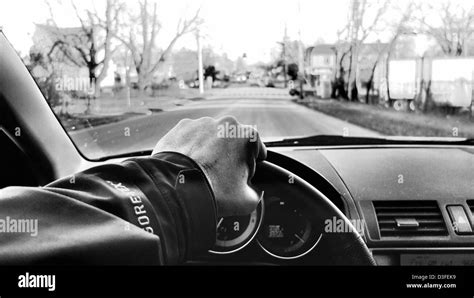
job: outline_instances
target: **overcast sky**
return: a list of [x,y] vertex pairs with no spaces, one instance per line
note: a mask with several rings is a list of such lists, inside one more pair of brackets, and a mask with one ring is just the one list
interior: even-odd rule
[[[300,27],[302,41],[307,45],[313,44],[320,39],[330,42],[336,41],[337,31],[343,27],[347,20],[347,7],[350,0],[187,0],[158,0],[160,16],[163,26],[163,30],[158,41],[163,44],[170,39],[170,35],[176,27],[177,20],[186,13],[190,14],[198,6],[202,7],[201,17],[206,21],[203,30],[206,34],[205,43],[211,46],[218,52],[225,52],[234,59],[246,52],[249,62],[268,61],[277,41],[282,39],[286,23],[289,37],[297,40]],[[50,12],[44,0],[0,0],[0,25],[15,48],[23,54],[27,54],[31,45],[31,36],[34,30],[34,23],[44,23],[50,16]],[[49,0],[53,5],[55,19],[58,25],[67,27],[78,26],[78,21],[70,7],[70,0]],[[92,7],[93,2],[99,11],[104,5],[104,0],[80,0],[75,3],[81,8]],[[192,49],[196,47],[195,37],[189,34],[179,42],[176,47],[186,47]],[[128,5],[133,5],[134,0],[127,0]],[[464,1],[469,4],[470,0]]]
[[[204,31],[206,35],[205,42],[220,52],[227,52],[232,59],[247,52],[249,62],[263,61],[268,60],[272,50],[276,45],[276,41],[281,40],[286,22],[288,29],[288,36],[297,39],[299,26],[303,27],[302,38],[305,43],[311,44],[320,38],[330,41],[336,39],[336,30],[344,25],[348,0],[300,0],[301,13],[298,15],[298,1],[292,0],[203,0],[199,1],[169,0],[159,0],[160,18],[163,23],[163,31],[160,40],[164,42],[175,28],[177,19],[182,15],[185,8],[191,13],[201,2],[202,10],[201,14],[205,22]],[[34,23],[43,23],[49,18],[50,14],[48,7],[43,0],[0,0],[0,25],[15,48],[23,54],[28,53],[31,43],[31,36],[34,31]],[[78,26],[77,20],[69,7],[69,1],[63,0],[63,5],[53,5],[56,21],[59,26]],[[181,40],[177,47],[195,48],[195,38],[190,35]],[[91,2],[82,0],[76,2],[79,7],[91,6]],[[94,1],[98,9],[103,5],[103,1]],[[56,0],[49,1],[54,4]]]

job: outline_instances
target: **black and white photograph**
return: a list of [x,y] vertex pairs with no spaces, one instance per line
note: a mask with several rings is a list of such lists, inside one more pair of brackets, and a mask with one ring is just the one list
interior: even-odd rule
[[473,297],[474,271],[474,2],[470,0],[0,0],[0,297],[33,296],[175,295],[200,296],[252,295],[259,296],[383,296],[387,295]]

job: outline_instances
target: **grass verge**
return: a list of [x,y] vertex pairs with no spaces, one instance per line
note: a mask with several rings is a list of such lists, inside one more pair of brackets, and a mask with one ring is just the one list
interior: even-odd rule
[[467,115],[446,116],[442,115],[400,112],[382,106],[378,106],[328,99],[310,99],[300,103],[313,109],[346,121],[381,133],[385,135],[396,136],[416,136],[439,137],[461,137],[474,138],[474,119],[470,119]]

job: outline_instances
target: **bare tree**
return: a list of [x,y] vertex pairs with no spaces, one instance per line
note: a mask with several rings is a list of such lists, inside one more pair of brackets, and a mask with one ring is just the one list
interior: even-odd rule
[[384,55],[385,56],[386,68],[386,75],[387,97],[390,98],[390,90],[388,77],[389,71],[389,63],[391,55],[398,40],[402,35],[412,33],[412,29],[408,27],[408,23],[411,19],[414,6],[414,2],[410,2],[406,7],[402,13],[400,18],[394,23],[389,25],[388,27],[392,27],[392,34],[387,44],[383,48],[379,49],[378,54],[373,64],[371,69],[371,73],[369,79],[367,83],[366,103],[369,103],[370,93],[373,89],[375,72],[378,65],[381,61]]
[[366,104],[370,104],[370,94],[373,89],[374,82],[375,72],[379,63],[386,54],[388,49],[388,45],[386,48],[379,40],[376,45],[376,49],[377,53],[376,52],[375,58],[372,65],[370,69],[370,75],[366,85],[366,91],[365,102]]
[[[419,32],[432,37],[440,47],[444,54],[451,56],[461,56],[465,50],[467,43],[474,35],[474,4],[467,7],[451,1],[444,1],[437,4],[429,3],[425,3],[417,5],[417,14],[416,19],[419,24]],[[427,16],[436,16],[436,19],[428,19]],[[469,1],[464,2],[469,4]],[[439,22],[437,25],[435,22]]]
[[123,43],[130,52],[137,75],[137,81],[139,90],[143,92],[148,85],[152,82],[154,74],[159,68],[168,58],[176,42],[185,34],[195,31],[201,23],[199,16],[199,8],[190,19],[179,19],[174,35],[167,45],[160,52],[156,40],[162,27],[158,17],[158,10],[157,3],[153,1],[150,4],[148,0],[143,0],[139,2],[139,8],[138,15],[129,14],[127,24],[137,24],[134,26],[127,25],[121,26],[123,31],[114,36]]
[[332,48],[334,52],[336,68],[334,72],[334,79],[333,77],[331,96],[333,98],[341,98],[346,100],[348,99],[347,90],[347,85],[345,64],[344,63],[347,56],[350,52],[351,48],[346,41],[341,39],[341,36],[345,33],[349,26],[348,25],[341,30],[337,30],[337,41],[334,47]]
[[54,26],[51,29],[56,39],[51,49],[51,54],[56,48],[60,50],[68,60],[78,67],[87,67],[89,74],[89,79],[91,84],[95,89],[95,96],[100,96],[100,87],[107,74],[112,55],[114,51],[112,43],[112,38],[115,34],[118,28],[118,17],[124,6],[115,0],[107,0],[104,15],[99,14],[96,10],[86,10],[82,13],[72,0],[71,5],[80,24],[80,28],[60,28],[54,21],[53,10],[48,2]]
[[349,84],[348,89],[352,101],[358,101],[358,89],[357,85],[358,79],[357,74],[359,59],[359,52],[361,46],[369,36],[377,30],[381,20],[387,11],[390,2],[387,0],[351,0],[351,3],[348,23],[347,38],[350,44],[349,61],[350,61],[348,77]]

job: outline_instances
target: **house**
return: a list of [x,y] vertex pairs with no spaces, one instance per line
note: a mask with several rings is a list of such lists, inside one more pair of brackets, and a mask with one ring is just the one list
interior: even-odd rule
[[330,97],[331,89],[331,83],[334,79],[337,71],[336,58],[336,49],[334,45],[326,44],[321,44],[307,48],[305,55],[305,73],[310,77],[310,85],[315,88],[317,94],[324,98]]
[[[315,88],[317,94],[323,98],[328,98],[331,94],[331,86],[340,72],[340,58],[344,56],[342,63],[346,76],[349,68],[350,60],[350,55],[342,55],[349,50],[349,44],[320,44],[307,48],[305,55],[305,72],[310,79],[311,86]],[[360,46],[359,51],[359,60],[357,72],[359,84],[359,90],[364,93],[366,85],[374,70],[374,78],[373,83],[377,87],[384,75],[384,63],[386,55],[382,54],[387,44],[378,42],[376,43],[365,43]]]

